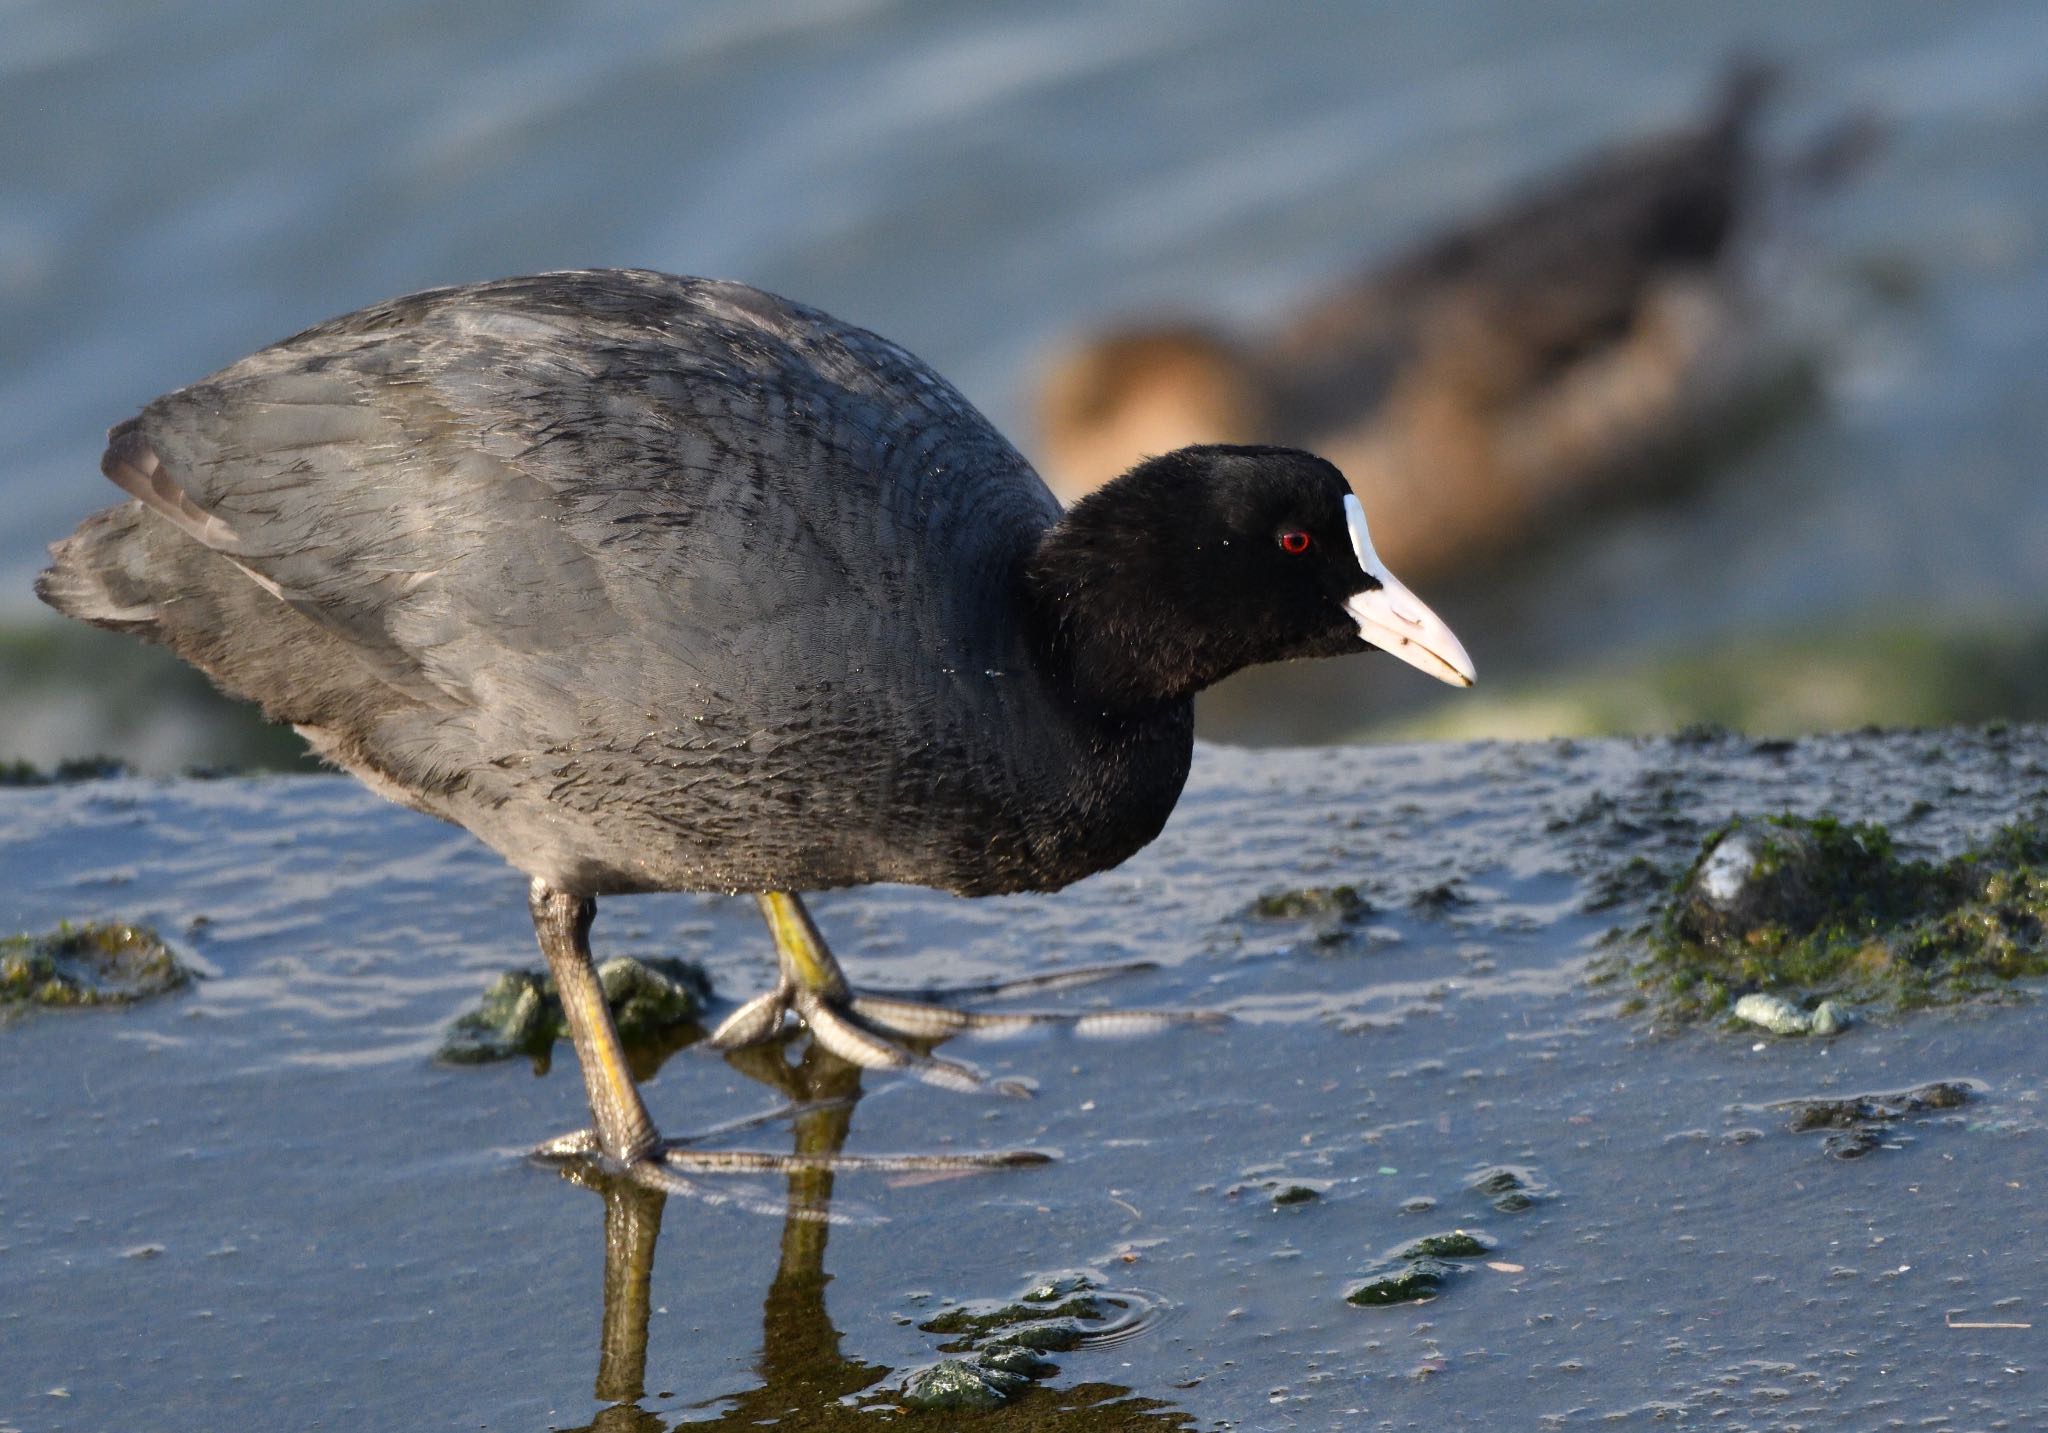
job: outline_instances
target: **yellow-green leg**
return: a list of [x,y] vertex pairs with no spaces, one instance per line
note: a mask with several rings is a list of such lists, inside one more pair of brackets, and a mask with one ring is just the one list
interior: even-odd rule
[[594,915],[594,901],[552,888],[536,877],[529,887],[529,904],[537,936],[568,1021],[603,1154],[625,1167],[644,1159],[657,1150],[661,1139],[635,1084],[592,961],[588,938]]
[[[738,1048],[774,1037],[792,1012],[807,1026],[820,1046],[863,1068],[904,1070],[930,1082],[952,1088],[1024,1095],[1024,1088],[1012,1082],[991,1083],[971,1067],[911,1048],[901,1038],[935,1041],[968,1031],[1004,1031],[1057,1022],[1102,1031],[1132,1032],[1179,1020],[1213,1018],[1202,1014],[1134,1012],[1072,1014],[1045,1012],[976,1012],[933,1001],[855,993],[798,895],[788,892],[766,892],[756,897],[778,949],[779,977],[775,987],[741,1006],[712,1034],[711,1043],[722,1048]],[[1133,966],[1096,968],[978,988],[977,993],[999,996],[1019,988],[1077,983],[1123,973]]]
[[787,1015],[793,1012],[809,1029],[820,1046],[863,1069],[905,1069],[931,1082],[962,1090],[994,1089],[1004,1093],[1026,1093],[1021,1087],[1006,1083],[990,1085],[980,1073],[965,1065],[913,1050],[876,1030],[855,1013],[856,1000],[840,968],[799,897],[791,892],[766,892],[756,896],[778,950],[779,976],[776,987],[741,1006],[711,1035],[712,1045],[735,1049],[770,1038],[780,1031]]

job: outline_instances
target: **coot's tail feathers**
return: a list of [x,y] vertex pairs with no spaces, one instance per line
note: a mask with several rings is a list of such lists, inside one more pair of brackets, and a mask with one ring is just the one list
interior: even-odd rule
[[[69,537],[51,546],[52,564],[36,580],[37,597],[60,612],[92,624],[161,641],[159,596],[164,589],[164,574],[153,570],[146,525],[154,521],[133,504],[124,504],[92,515]],[[165,469],[136,418],[110,429],[101,467],[104,474],[142,505],[206,548],[231,554],[239,541],[228,523],[199,507]],[[276,586],[257,576],[256,580],[276,594]]]
[[51,565],[37,576],[34,589],[40,600],[68,616],[99,626],[157,641],[160,610],[134,567],[139,551],[138,526],[145,518],[133,505],[123,505],[91,515],[71,536],[50,545]]
[[108,477],[136,499],[99,511],[50,548],[52,561],[34,583],[38,598],[69,617],[168,647],[231,695],[261,701],[271,719],[303,725],[363,705],[362,667],[383,676],[373,658],[324,628],[316,609],[312,626],[288,616],[285,607],[304,613],[308,605],[244,562],[233,526],[194,502],[163,464],[136,419],[112,429],[101,467]]

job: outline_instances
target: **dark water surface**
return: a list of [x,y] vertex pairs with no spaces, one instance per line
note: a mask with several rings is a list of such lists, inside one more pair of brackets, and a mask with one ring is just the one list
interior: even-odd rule
[[[942,1356],[922,1324],[953,1300],[1009,1299],[1046,1276],[1086,1269],[1130,1311],[1118,1334],[1054,1356],[1062,1371],[987,1427],[1494,1428],[2038,1428],[2048,1416],[2048,1109],[2040,1000],[1873,1020],[1828,1043],[1645,1029],[1584,980],[1594,938],[1631,911],[1585,911],[1591,878],[1635,850],[1665,856],[1735,809],[1823,809],[1889,821],[1905,842],[1942,851],[2048,794],[2048,733],[1816,739],[1783,753],[1737,743],[1431,746],[1259,755],[1204,748],[1189,795],[1162,839],[1127,866],[1056,895],[969,902],[902,888],[820,896],[814,910],[858,978],[911,987],[1144,957],[1159,970],[1052,998],[1069,1006],[1208,1005],[1234,1021],[1122,1041],[1055,1035],[955,1042],[948,1051],[1037,1086],[1035,1100],[973,1099],[807,1057],[800,1038],[767,1065],[682,1050],[650,1085],[650,1105],[673,1135],[773,1109],[793,1092],[865,1095],[732,1138],[765,1149],[1056,1149],[1050,1167],[929,1182],[850,1174],[793,1178],[849,1222],[823,1226],[687,1199],[603,1198],[521,1158],[520,1149],[583,1121],[582,1092],[565,1047],[552,1072],[433,1064],[442,1025],[502,967],[537,963],[517,877],[468,837],[334,780],[112,781],[0,793],[0,927],[44,930],[69,917],[149,921],[174,938],[207,975],[193,992],[123,1013],[36,1014],[0,1028],[0,1429],[662,1428],[693,1421],[871,1428],[899,1375]],[[727,1000],[762,986],[772,951],[749,902],[675,895],[604,902],[597,950],[699,958]],[[1980,1083],[1967,1107],[1906,1121],[1862,1160],[1835,1160],[1761,1104],[1798,1095],[1895,1090],[1940,1078]],[[1343,1296],[1376,1259],[1419,1235],[1481,1228],[1499,1247],[1428,1305],[1356,1309]],[[1378,908],[1318,941],[1311,923],[1253,915],[1258,896],[1342,881]],[[1522,1171],[1538,1197],[1526,1212],[1500,1213],[1469,1182],[1500,1165]],[[703,1182],[779,1207],[783,1179]],[[1315,1188],[1318,1200],[1276,1208],[1268,1182]]]

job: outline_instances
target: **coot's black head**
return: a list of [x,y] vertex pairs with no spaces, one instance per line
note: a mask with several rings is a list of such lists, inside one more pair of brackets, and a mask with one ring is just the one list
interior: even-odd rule
[[1380,647],[1448,682],[1470,686],[1473,666],[1451,631],[1387,571],[1372,549],[1363,512],[1338,469],[1313,454],[1288,448],[1213,445],[1184,448],[1147,461],[1084,498],[1046,536],[1028,564],[1026,578],[1051,658],[1081,698],[1113,711],[1139,711],[1186,697],[1244,666],[1277,660],[1335,655]]

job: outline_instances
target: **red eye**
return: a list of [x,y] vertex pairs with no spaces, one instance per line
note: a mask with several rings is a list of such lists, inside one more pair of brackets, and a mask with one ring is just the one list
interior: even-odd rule
[[1308,532],[1300,530],[1289,530],[1280,534],[1279,543],[1283,550],[1290,555],[1300,555],[1307,552],[1312,544],[1312,537]]

